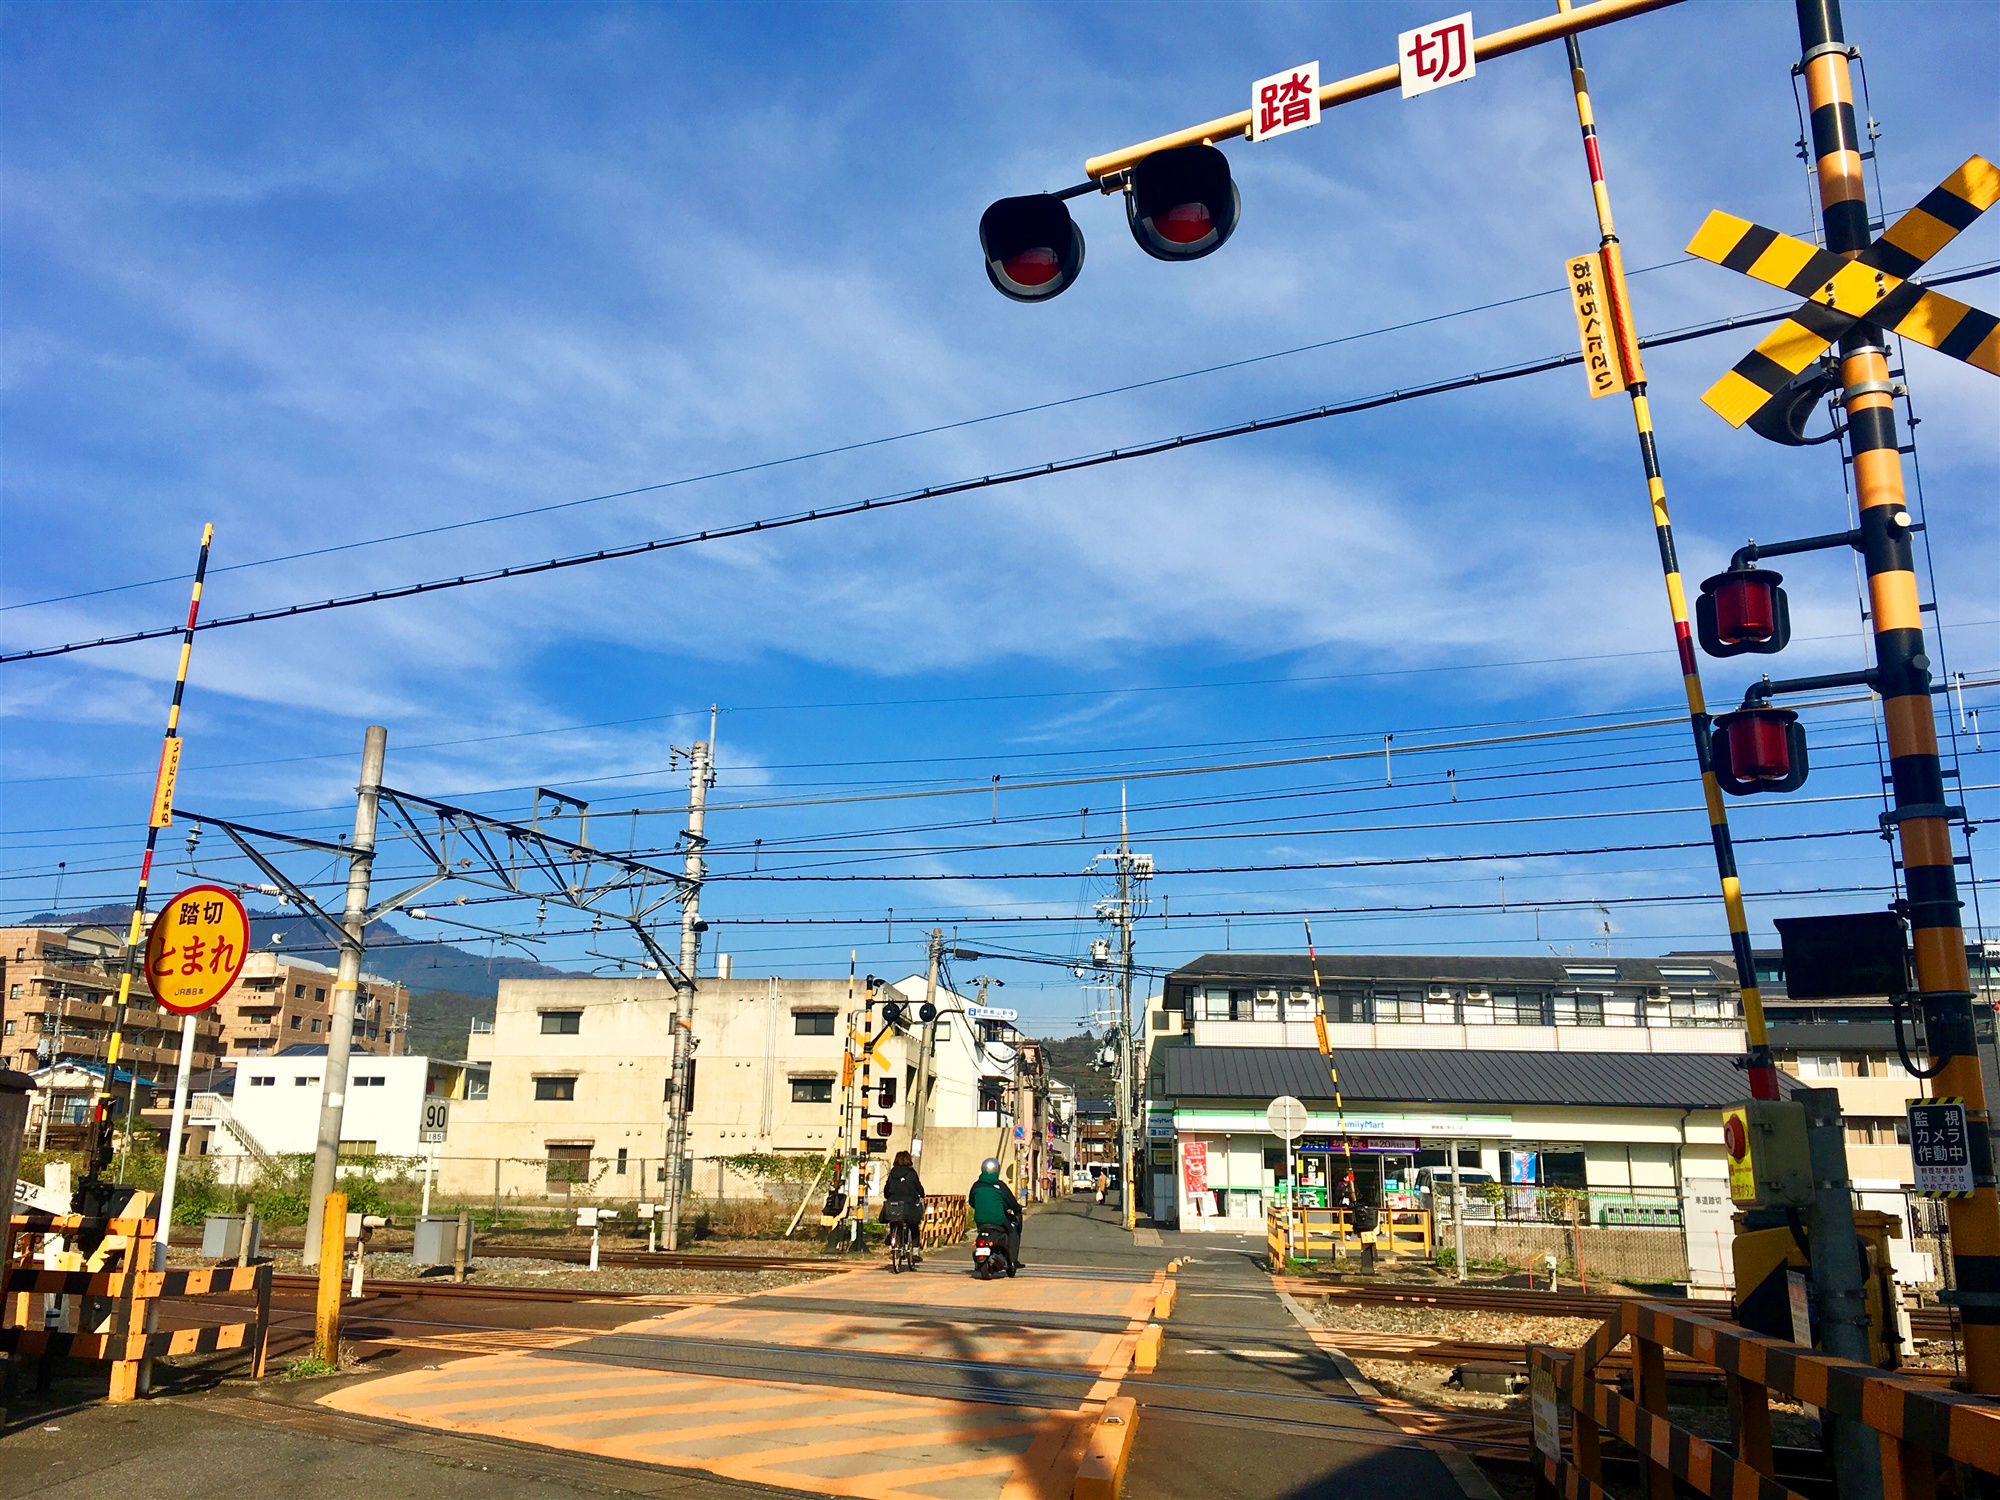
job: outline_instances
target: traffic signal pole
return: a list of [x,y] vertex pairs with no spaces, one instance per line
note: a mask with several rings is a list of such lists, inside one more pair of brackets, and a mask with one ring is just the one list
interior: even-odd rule
[[[1976,1189],[1970,1197],[1947,1199],[1967,1373],[1974,1393],[2000,1395],[2000,1199],[1996,1199],[1985,1090],[1974,1037],[1969,971],[1955,878],[1951,835],[1933,714],[1929,660],[1926,653],[1884,335],[1862,322],[1840,338],[1840,369],[1874,636],[1876,676],[1890,754],[1894,807],[1882,820],[1895,826],[1901,853],[1919,999],[1929,1054],[1939,1071],[1932,1080],[1933,1097],[1965,1100]],[[1849,63],[1838,0],[1796,0],[1815,164],[1827,251],[1851,259],[1868,248],[1871,238]]]
[[[1711,760],[1711,724],[1696,658],[1652,421],[1647,388],[1580,49],[1573,33],[1565,38],[1573,90],[1598,223],[1607,308],[1631,404],[1651,508],[1725,910],[1746,1030],[1746,1061],[1753,1098],[1779,1098],[1726,808]],[[1568,0],[1559,0],[1565,13],[1573,14]]]

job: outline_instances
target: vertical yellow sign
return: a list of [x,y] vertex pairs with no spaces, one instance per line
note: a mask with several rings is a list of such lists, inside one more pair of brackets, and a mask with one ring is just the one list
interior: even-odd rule
[[157,779],[152,812],[149,826],[158,829],[172,826],[172,803],[183,742],[177,734],[164,739]]
[[1612,326],[1603,286],[1603,270],[1598,254],[1573,257],[1566,264],[1566,279],[1572,296],[1591,399],[1625,390],[1627,383]]

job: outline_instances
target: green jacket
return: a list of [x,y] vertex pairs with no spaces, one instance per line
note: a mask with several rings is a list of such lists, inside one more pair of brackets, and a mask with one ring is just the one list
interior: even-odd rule
[[1020,1213],[1020,1205],[1014,1194],[995,1174],[983,1172],[967,1195],[976,1226],[998,1226]]

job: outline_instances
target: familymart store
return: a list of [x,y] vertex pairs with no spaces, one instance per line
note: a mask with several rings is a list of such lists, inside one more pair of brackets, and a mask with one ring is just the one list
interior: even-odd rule
[[[1596,1211],[1622,1203],[1681,1203],[1688,1178],[1724,1176],[1720,1110],[1746,1092],[1728,1059],[1705,1055],[1578,1056],[1510,1053],[1336,1053],[1346,1108],[1335,1105],[1327,1059],[1306,1049],[1187,1047],[1167,1054],[1164,1093],[1149,1117],[1156,1204],[1174,1203],[1181,1229],[1261,1234],[1268,1210],[1294,1192],[1308,1205],[1418,1203],[1394,1196],[1451,1176],[1454,1152],[1460,1174],[1522,1196],[1557,1187],[1581,1194]],[[1305,1133],[1290,1147],[1270,1130],[1266,1112],[1272,1099],[1288,1093],[1307,1107]],[[1161,1149],[1170,1105],[1171,1154]],[[1162,1156],[1172,1162],[1171,1196],[1163,1170]]]

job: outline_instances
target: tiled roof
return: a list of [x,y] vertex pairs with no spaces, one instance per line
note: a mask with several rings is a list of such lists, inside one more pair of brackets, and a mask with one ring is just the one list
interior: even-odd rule
[[[1564,1105],[1647,1108],[1718,1108],[1749,1097],[1748,1079],[1727,1057],[1709,1054],[1566,1053],[1403,1049],[1339,1050],[1332,1054],[1345,1102],[1441,1105]],[[1164,1095],[1183,1102],[1206,1099],[1267,1101],[1286,1093],[1304,1100],[1332,1102],[1334,1093],[1326,1057],[1304,1048],[1181,1047],[1164,1053]],[[1787,1094],[1797,1084],[1782,1078]]]

